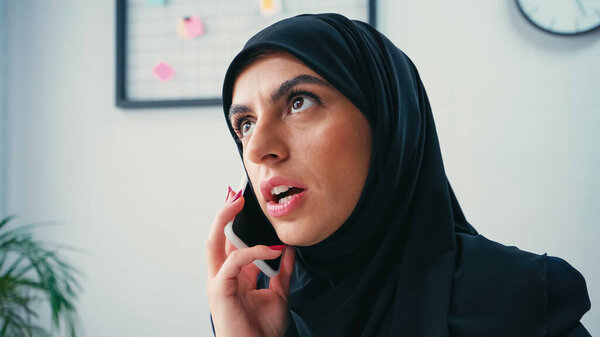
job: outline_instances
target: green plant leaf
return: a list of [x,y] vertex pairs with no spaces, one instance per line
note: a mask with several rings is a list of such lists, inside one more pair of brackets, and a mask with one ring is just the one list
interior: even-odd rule
[[[32,323],[31,320],[38,317],[33,305],[42,301],[48,302],[50,308],[52,328],[58,331],[63,322],[70,337],[76,337],[79,323],[76,313],[75,301],[79,292],[82,288],[77,278],[82,276],[80,271],[68,264],[61,255],[62,251],[82,251],[74,247],[59,245],[33,239],[32,231],[43,226],[56,225],[52,223],[39,223],[23,225],[11,228],[7,225],[15,216],[0,219],[0,336],[52,336],[46,330]],[[6,267],[7,261],[11,264]]]

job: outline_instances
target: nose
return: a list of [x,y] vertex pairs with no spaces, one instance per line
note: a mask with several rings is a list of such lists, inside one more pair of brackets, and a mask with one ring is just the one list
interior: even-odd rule
[[285,127],[282,120],[263,118],[258,120],[244,150],[246,155],[247,159],[256,164],[261,164],[270,166],[274,166],[288,158],[289,152],[287,141],[285,137]]

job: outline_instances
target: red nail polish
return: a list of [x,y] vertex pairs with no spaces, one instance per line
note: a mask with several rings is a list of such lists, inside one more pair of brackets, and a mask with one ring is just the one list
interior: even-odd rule
[[232,191],[233,191],[231,187],[229,185],[228,187],[227,195],[226,198],[226,202],[229,198],[229,196]]
[[229,203],[233,203],[234,202],[242,195],[242,190],[240,190],[240,191],[235,194],[235,195]]
[[287,246],[283,245],[272,245],[274,246],[269,246],[270,249],[275,250],[282,250]]

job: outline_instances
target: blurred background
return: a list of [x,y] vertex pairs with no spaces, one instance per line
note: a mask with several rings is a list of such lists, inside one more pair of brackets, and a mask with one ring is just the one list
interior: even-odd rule
[[[20,223],[52,220],[61,224],[37,232],[42,239],[83,248],[84,253],[67,253],[68,260],[85,274],[78,308],[84,336],[211,336],[206,289],[204,241],[214,215],[223,204],[228,185],[236,187],[242,169],[235,146],[228,133],[220,106],[126,110],[115,106],[115,2],[103,0],[0,0],[0,216],[16,214]],[[585,276],[593,308],[581,320],[592,335],[600,335],[600,316],[595,306],[600,302],[600,149],[600,30],[573,36],[551,35],[533,26],[520,12],[515,1],[404,1],[378,0],[376,26],[414,61],[427,88],[438,130],[447,174],[469,222],[485,237],[532,252],[563,257]]]

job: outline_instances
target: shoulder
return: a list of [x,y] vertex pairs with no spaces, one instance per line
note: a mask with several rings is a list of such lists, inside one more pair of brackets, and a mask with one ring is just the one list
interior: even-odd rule
[[547,276],[546,283],[548,295],[548,327],[551,336],[589,336],[589,334],[579,322],[584,313],[590,309],[591,304],[588,296],[586,283],[583,275],[568,263],[559,257],[546,256],[547,268]]
[[[505,246],[479,235],[469,235],[457,234],[457,245],[456,267],[453,283],[453,288],[450,317],[450,327],[454,334],[460,336],[494,335],[529,336],[567,336],[570,330],[577,329],[580,319],[590,306],[584,279],[579,272],[562,259],[530,253],[511,246]],[[589,336],[584,334],[575,336]]]

